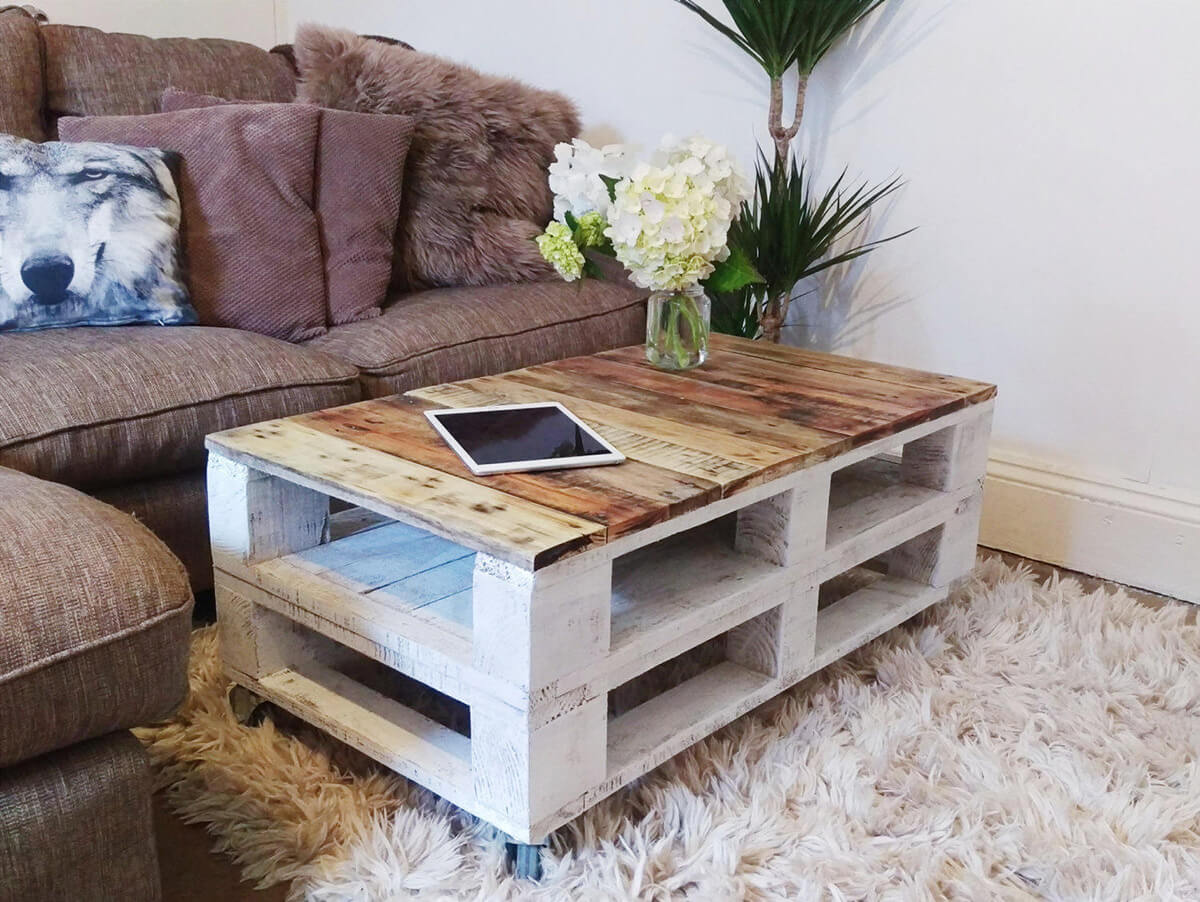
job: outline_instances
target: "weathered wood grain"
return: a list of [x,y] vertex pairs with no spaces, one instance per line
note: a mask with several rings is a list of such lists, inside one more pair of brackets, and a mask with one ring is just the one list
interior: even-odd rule
[[286,710],[440,795],[470,809],[475,801],[471,783],[470,740],[336,671],[309,663],[298,669],[284,669],[247,682],[255,691]]
[[814,665],[822,667],[840,658],[918,613],[929,605],[946,597],[947,587],[935,587],[897,576],[887,576],[838,601],[823,611],[818,619]]
[[586,661],[605,656],[610,648],[612,564],[605,561],[568,579],[551,580],[543,573],[534,573],[482,554],[475,561],[473,588],[474,667],[495,680],[515,686],[528,693],[537,694]]
[[645,386],[631,386],[596,375],[588,375],[560,370],[547,365],[515,371],[504,376],[505,380],[559,392],[572,397],[608,404],[682,425],[723,432],[735,438],[797,453],[796,466],[835,456],[850,446],[846,436],[780,418],[761,412],[755,414],[708,404],[689,393],[655,391]]
[[[569,394],[540,385],[529,384],[506,376],[493,376],[413,390],[407,395],[450,407],[486,406],[490,404],[559,401],[595,428],[613,427],[645,441],[642,460],[680,472],[688,472],[678,466],[680,454],[699,453],[715,462],[706,465],[708,473],[719,473],[723,467],[735,467],[736,478],[747,472],[761,472],[801,457],[805,450],[777,447],[741,437],[719,428],[708,428],[694,422],[682,423],[653,414],[640,413],[623,405],[618,398],[608,398],[609,403],[589,400],[576,394]],[[655,441],[662,446],[660,452],[653,449]],[[725,482],[713,475],[713,481]]]
[[902,456],[902,478],[907,483],[924,486],[941,491],[952,491],[974,480],[986,467],[992,419],[989,411],[980,411],[979,415],[906,444]]
[[[832,371],[810,366],[799,366],[723,350],[712,350],[704,367],[678,373],[684,377],[697,378],[732,387],[745,387],[768,396],[789,399],[808,398],[836,406],[848,403],[884,414],[901,415],[919,411],[939,415],[964,406],[967,402],[961,393],[883,381],[859,375]],[[603,353],[595,356],[647,369],[653,367],[637,349],[627,348]]]
[[391,518],[415,524],[445,538],[534,569],[605,540],[605,526],[449,474],[324,433],[286,419],[243,427],[207,437],[210,451],[300,485],[371,509]]
[[995,396],[997,388],[993,385],[963,378],[932,373],[788,346],[715,334],[711,337],[710,348],[802,367],[808,367],[870,378],[885,382],[944,391],[961,395],[971,403],[977,403]]
[[729,434],[696,427],[511,381],[491,380],[487,377],[466,383],[451,384],[412,391],[408,395],[447,407],[469,407],[558,400],[633,461],[640,461],[668,471],[715,484],[726,494],[767,481],[791,470],[801,453],[737,439]]
[[618,468],[596,467],[532,473],[515,473],[476,477],[434,429],[423,413],[438,406],[415,398],[393,397],[292,417],[291,422],[362,445],[543,506],[605,525],[608,539],[706,504],[721,494],[719,484],[633,459]]
[[548,366],[562,373],[588,377],[602,382],[643,389],[684,400],[699,406],[713,407],[753,417],[769,417],[828,433],[852,436],[871,432],[890,423],[896,418],[891,411],[883,411],[862,405],[850,395],[839,402],[829,403],[818,397],[787,393],[777,388],[773,390],[762,385],[764,380],[738,380],[716,368],[701,367],[691,371],[671,372],[647,366],[639,366],[596,356],[559,361]]
[[[941,395],[931,404],[924,401],[876,400],[861,396],[848,384],[842,391],[793,385],[785,379],[734,371],[721,365],[722,360],[738,359],[736,355],[718,355],[715,363],[691,370],[675,372],[662,371],[646,363],[598,355],[587,358],[574,358],[549,365],[570,372],[655,391],[667,395],[690,398],[699,403],[752,416],[768,417],[847,437],[852,445],[858,445],[965,407],[965,401],[958,396]],[[798,377],[804,371],[796,367]]]
[[266,560],[319,544],[327,536],[329,517],[329,499],[322,493],[214,454],[208,460],[207,475],[209,533],[215,562],[221,564],[227,559],[243,563]]

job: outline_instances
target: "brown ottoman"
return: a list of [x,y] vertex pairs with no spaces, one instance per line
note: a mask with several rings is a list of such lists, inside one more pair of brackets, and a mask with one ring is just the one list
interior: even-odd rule
[[0,467],[0,725],[0,900],[158,899],[158,876],[149,803],[149,778],[145,755],[126,730],[167,716],[184,697],[192,596],[184,568],[160,540],[129,516],[72,489]]

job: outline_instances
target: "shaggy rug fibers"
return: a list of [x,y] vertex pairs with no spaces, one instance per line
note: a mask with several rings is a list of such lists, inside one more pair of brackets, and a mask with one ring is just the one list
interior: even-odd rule
[[955,597],[818,674],[606,800],[559,832],[545,856],[545,878],[539,886],[507,877],[501,845],[490,828],[318,734],[293,727],[241,727],[231,719],[211,628],[196,633],[189,700],[174,722],[142,733],[176,812],[204,825],[251,879],[267,884],[292,880],[292,898],[317,900],[506,899],[1069,900],[1200,899],[1200,627],[1186,623],[1184,605],[1152,610],[1118,591],[1085,594],[1074,580],[1036,583],[1031,574],[989,559]]

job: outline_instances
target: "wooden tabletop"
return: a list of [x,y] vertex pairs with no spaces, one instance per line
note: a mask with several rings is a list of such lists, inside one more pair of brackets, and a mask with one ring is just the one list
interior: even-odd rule
[[[208,436],[207,447],[250,466],[304,481],[403,520],[424,525],[446,537],[532,569],[834,456],[855,447],[993,397],[994,385],[766,343],[713,335],[709,360],[703,367],[685,372],[663,372],[647,363],[639,346],[483,377],[235,429]],[[423,412],[434,407],[468,407],[559,400],[629,458],[621,465],[475,477],[433,429]]]

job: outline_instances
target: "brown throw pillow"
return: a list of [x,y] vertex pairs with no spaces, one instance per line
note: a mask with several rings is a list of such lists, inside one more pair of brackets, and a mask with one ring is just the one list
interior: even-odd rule
[[[315,212],[323,249],[327,297],[328,325],[340,325],[378,316],[387,297],[392,270],[394,244],[400,210],[404,167],[415,121],[409,116],[379,116],[331,109],[321,111],[316,163]],[[212,107],[224,103],[248,104],[254,101],[227,101],[216,96],[169,90],[162,95],[163,112]]]
[[301,81],[297,97],[329,107],[365,112],[410,114],[417,119],[407,170],[398,251],[409,288],[534,280],[555,277],[532,241],[552,215],[552,197],[546,180],[555,145],[579,134],[579,120],[573,104],[560,94],[536,89],[511,79],[486,75],[435,56],[365,38],[340,30],[305,24],[296,31],[295,50]]
[[320,115],[315,107],[292,104],[266,104],[250,106],[231,106],[138,116],[64,118],[59,122],[60,136],[69,141],[102,141],[175,150],[182,155],[183,235],[193,302],[202,324],[240,328],[291,341],[301,341],[325,333],[325,290],[322,257],[313,203],[314,163]]

